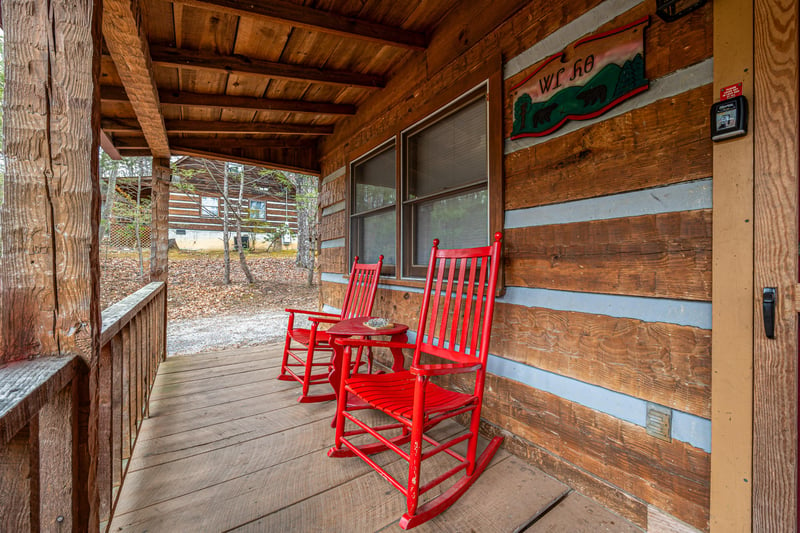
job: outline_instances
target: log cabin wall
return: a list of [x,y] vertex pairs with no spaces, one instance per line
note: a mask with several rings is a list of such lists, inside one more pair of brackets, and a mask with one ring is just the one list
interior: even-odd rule
[[[478,2],[467,2],[442,20],[427,51],[399,68],[386,90],[364,104],[358,114],[321,145],[322,173],[320,196],[322,302],[337,309],[343,297],[348,267],[348,165],[357,158],[439,108],[444,95],[453,94],[483,65],[503,55],[503,163],[505,291],[496,308],[484,417],[485,432],[506,434],[505,447],[649,531],[708,530],[711,429],[711,226],[712,151],[708,110],[712,102],[712,8],[710,4],[668,25],[655,15],[655,0],[574,0],[562,3],[500,0],[479,11]],[[650,15],[645,41],[648,90],[595,119],[571,122],[550,136],[508,141],[513,113],[508,91],[532,71],[530,67],[585,35],[621,26]],[[419,286],[396,278],[380,286],[374,313],[415,325],[421,300]],[[645,429],[649,403],[668,410],[672,425],[670,442],[649,435]]]

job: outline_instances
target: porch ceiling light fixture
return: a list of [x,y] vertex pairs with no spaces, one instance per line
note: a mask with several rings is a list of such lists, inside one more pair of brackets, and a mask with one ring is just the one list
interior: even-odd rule
[[657,0],[657,7],[656,12],[659,17],[666,22],[672,22],[697,9],[703,6],[707,0]]

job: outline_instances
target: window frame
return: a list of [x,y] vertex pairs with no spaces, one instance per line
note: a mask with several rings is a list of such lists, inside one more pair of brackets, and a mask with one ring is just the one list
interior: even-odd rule
[[[479,98],[482,90],[487,101],[487,179],[485,183],[488,199],[488,244],[492,243],[494,234],[503,231],[504,213],[504,119],[503,96],[504,85],[501,55],[497,54],[487,59],[459,80],[428,99],[429,104],[422,108],[410,109],[408,115],[399,121],[389,132],[391,136],[367,143],[347,154],[345,169],[346,173],[345,218],[345,265],[352,265],[352,259],[356,252],[356,245],[351,234],[351,224],[354,187],[353,166],[373,156],[392,143],[395,147],[396,163],[396,196],[395,207],[396,225],[395,242],[397,262],[400,268],[383,269],[383,274],[390,277],[384,279],[385,283],[409,286],[422,286],[426,268],[414,268],[412,272],[404,272],[403,265],[407,254],[406,243],[411,241],[407,239],[403,208],[405,169],[405,149],[403,145],[404,135],[422,128],[446,117]],[[497,294],[501,295],[505,292],[504,281],[504,269],[501,263]],[[446,195],[455,193],[455,188],[442,193]]]
[[[346,206],[347,222],[346,232],[347,236],[347,264],[352,266],[354,257],[359,254],[363,256],[356,248],[357,244],[357,236],[353,234],[353,225],[357,219],[383,212],[393,211],[395,215],[395,260],[399,261],[399,251],[397,243],[398,226],[399,222],[397,208],[399,195],[398,182],[399,173],[397,168],[399,155],[397,139],[394,135],[392,138],[385,140],[362,155],[351,160],[347,166],[348,183],[347,184],[348,190]],[[357,184],[355,178],[355,168],[359,165],[392,149],[395,151],[395,200],[393,204],[376,208],[369,209],[358,213],[354,213],[354,203],[352,202]],[[381,269],[381,275],[390,276],[395,276],[398,271],[396,264],[388,264],[384,262]]]
[[[205,218],[220,218],[219,209],[219,197],[213,197],[201,196],[200,203],[200,217]],[[215,213],[208,211],[212,206],[204,206],[204,200],[215,200]]]
[[[259,200],[249,199],[249,218],[257,220],[267,220],[267,201],[263,200]],[[253,203],[255,202],[261,203],[263,206],[263,216],[258,216],[254,216],[254,214]],[[256,213],[257,215],[261,215],[262,210],[258,210]]]
[[[402,188],[398,201],[402,226],[399,233],[399,238],[403,252],[401,261],[403,278],[425,278],[428,264],[414,264],[414,249],[417,243],[415,239],[416,231],[412,214],[413,206],[434,200],[457,196],[485,188],[489,204],[487,211],[487,244],[491,243],[491,225],[489,221],[491,208],[490,183],[490,135],[489,114],[490,108],[488,79],[477,86],[400,133],[403,168],[400,172]],[[409,154],[408,142],[410,138],[458,113],[482,98],[486,100],[486,165],[485,180],[474,181],[451,188],[410,199],[406,199],[410,187],[407,169]]]

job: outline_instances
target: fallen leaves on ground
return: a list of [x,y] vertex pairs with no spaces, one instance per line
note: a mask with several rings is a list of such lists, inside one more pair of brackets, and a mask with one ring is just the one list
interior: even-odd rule
[[[215,254],[182,254],[170,257],[169,268],[168,321],[287,308],[317,309],[318,287],[306,287],[307,271],[295,266],[295,256],[263,254],[250,254],[246,262],[257,282],[248,284],[240,268],[237,255],[231,258],[231,285],[223,285],[223,258]],[[138,260],[135,254],[108,254],[101,256],[101,303],[103,309],[127,296],[148,283],[149,266],[146,260],[143,269],[144,277],[140,276]]]

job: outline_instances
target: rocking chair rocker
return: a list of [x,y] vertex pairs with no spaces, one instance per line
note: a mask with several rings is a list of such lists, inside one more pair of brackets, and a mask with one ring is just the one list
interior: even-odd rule
[[[483,247],[454,250],[438,250],[438,239],[433,242],[415,345],[363,339],[338,339],[334,342],[345,346],[338,398],[335,444],[328,452],[329,457],[346,457],[359,456],[406,496],[407,512],[401,517],[400,527],[410,529],[442,513],[463,494],[487,467],[502,441],[502,437],[493,438],[480,456],[476,458],[481,409],[500,256],[501,233],[497,233],[493,244]],[[349,364],[352,350],[376,347],[408,348],[414,350],[410,370],[383,374],[357,374],[357,369]],[[409,463],[407,484],[401,483],[368,456],[388,449],[393,450]],[[427,433],[440,422],[460,415],[471,416],[468,432],[440,443]],[[421,463],[443,451],[457,462],[456,466],[421,485]],[[363,409],[379,410],[395,420],[373,426],[352,413]],[[463,470],[463,474],[454,484],[439,495],[419,506],[420,496]],[[459,392],[446,387],[446,382],[474,376],[474,387],[462,382],[460,388],[469,392]],[[371,435],[377,442],[354,443],[352,436]],[[466,441],[466,455],[459,453],[452,447]],[[346,421],[352,422],[359,428],[345,430]],[[436,377],[448,381],[437,384],[430,380]],[[423,362],[422,353],[431,357]],[[409,442],[408,450],[400,448]]]
[[[296,380],[302,384],[302,392],[298,401],[302,403],[321,402],[335,399],[335,393],[309,395],[310,386],[328,382],[330,370],[330,356],[323,362],[314,362],[315,353],[323,352],[332,353],[328,334],[318,328],[321,323],[334,324],[342,320],[370,315],[375,297],[383,259],[382,254],[376,264],[358,264],[358,257],[355,257],[342,307],[340,314],[292,309],[285,309],[289,316],[280,376],[276,379],[286,381]],[[307,315],[312,328],[294,328],[295,315]],[[360,349],[355,363],[356,367],[362,365]],[[368,351],[369,363],[371,369],[371,352]],[[312,373],[322,368],[322,372]]]

